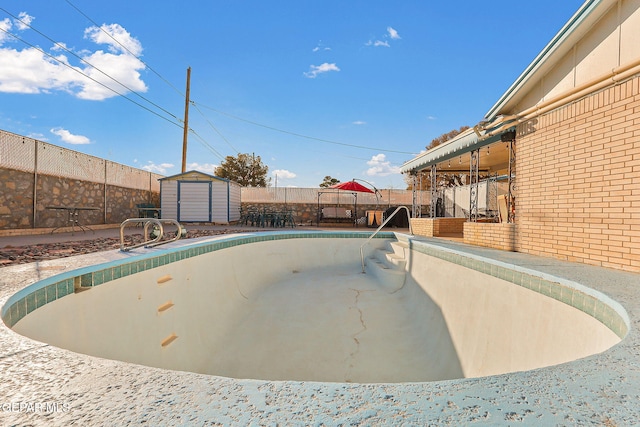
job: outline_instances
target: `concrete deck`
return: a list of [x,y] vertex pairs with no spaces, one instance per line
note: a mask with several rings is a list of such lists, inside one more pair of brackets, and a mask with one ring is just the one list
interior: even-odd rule
[[[164,370],[82,355],[28,339],[0,324],[0,424],[6,425],[115,425],[147,423],[151,425],[201,425],[209,423],[224,425],[319,425],[323,424],[388,425],[515,425],[634,425],[640,417],[640,337],[640,275],[537,257],[470,246],[446,240],[420,238],[432,245],[537,271],[542,275],[577,282],[604,293],[621,304],[630,316],[630,331],[622,342],[603,353],[565,364],[530,371],[479,378],[422,383],[366,384],[241,380],[184,372]],[[124,257],[118,250],[0,268],[0,306],[16,292],[32,283],[60,272]]]

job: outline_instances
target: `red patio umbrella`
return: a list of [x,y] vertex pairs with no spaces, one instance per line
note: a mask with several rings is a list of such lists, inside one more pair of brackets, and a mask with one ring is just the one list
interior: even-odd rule
[[328,188],[333,188],[342,190],[351,191],[370,193],[374,193],[374,191],[357,182],[354,180],[352,181],[347,181],[332,185]]

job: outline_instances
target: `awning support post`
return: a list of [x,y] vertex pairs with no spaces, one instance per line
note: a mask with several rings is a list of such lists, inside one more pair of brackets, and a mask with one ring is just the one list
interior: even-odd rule
[[430,218],[436,218],[437,189],[437,167],[435,164],[431,166],[430,183],[430,193],[431,197],[430,204]]
[[478,210],[479,164],[480,150],[479,149],[471,151],[470,156],[470,198],[469,219],[468,217],[469,222],[477,222],[478,216]]
[[508,193],[507,197],[508,211],[508,223],[515,223],[515,198],[516,188],[515,175],[516,161],[515,144],[516,142],[514,138],[508,142],[509,158],[508,185]]

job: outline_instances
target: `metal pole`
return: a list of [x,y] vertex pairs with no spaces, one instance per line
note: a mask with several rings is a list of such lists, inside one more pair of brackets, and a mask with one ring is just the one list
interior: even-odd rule
[[430,180],[431,184],[430,193],[431,197],[430,208],[430,216],[432,219],[436,217],[437,190],[436,188],[437,184],[437,167],[435,164],[431,166],[431,171]]
[[417,217],[417,189],[416,191],[417,184],[416,186],[417,175],[414,171],[412,174],[412,217],[415,218]]
[[470,199],[469,218],[469,222],[477,222],[478,214],[478,192],[479,170],[479,164],[480,150],[479,149],[471,151],[470,164]]
[[103,218],[105,225],[107,222],[107,184],[108,180],[107,167],[107,160],[104,160],[104,201]]
[[511,223],[515,222],[515,192],[516,188],[515,181],[515,170],[516,162],[515,143],[516,141],[514,139],[509,141],[509,160],[508,183],[508,188],[507,203],[508,207],[507,222]]
[[35,152],[34,159],[34,171],[33,194],[33,221],[32,228],[36,228],[37,218],[37,188],[38,166],[38,141],[34,140],[33,139],[35,147],[34,154]]

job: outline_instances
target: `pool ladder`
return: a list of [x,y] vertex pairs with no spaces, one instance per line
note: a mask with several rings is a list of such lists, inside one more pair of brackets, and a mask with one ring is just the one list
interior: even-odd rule
[[[186,230],[182,227],[178,221],[171,219],[141,218],[131,218],[122,222],[120,226],[120,250],[125,252],[135,248],[143,246],[148,248],[171,242],[176,241],[186,233]],[[144,241],[141,243],[129,246],[125,246],[124,239],[124,228],[130,224],[143,224],[144,230]],[[176,236],[171,239],[162,241],[164,234],[164,229],[162,223],[169,223],[173,224],[177,227]],[[150,228],[154,231],[155,236],[150,236]]]
[[364,246],[368,244],[375,235],[402,209],[406,210],[408,216],[409,222],[409,232],[412,236],[413,233],[410,219],[411,215],[408,207],[404,206],[400,206],[394,210],[392,214],[388,216],[378,228],[368,238],[361,246],[360,249],[362,273],[365,273],[365,265],[364,250]]

